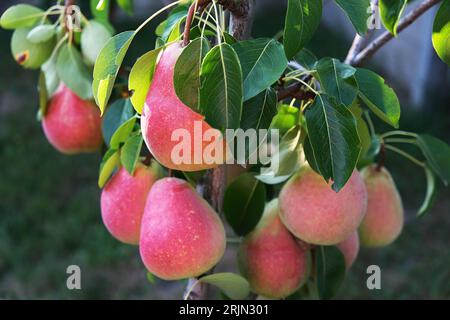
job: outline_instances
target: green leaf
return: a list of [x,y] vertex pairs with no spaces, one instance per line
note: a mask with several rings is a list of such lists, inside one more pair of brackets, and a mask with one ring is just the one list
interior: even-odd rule
[[334,182],[332,187],[337,192],[344,186],[352,174],[358,160],[361,149],[360,142],[357,131],[356,122],[350,110],[343,105],[338,103],[331,97],[327,95],[320,95],[315,98],[314,103],[307,109],[305,114],[310,143],[317,164],[317,168],[326,181],[332,180]]
[[181,101],[195,111],[199,111],[200,78],[200,74],[202,62],[207,53],[210,49],[209,43],[206,38],[197,38],[184,48],[176,63],[174,70],[174,86],[176,94]]
[[135,110],[141,115],[155,70],[157,59],[162,48],[159,48],[148,52],[139,58],[134,65],[130,73],[129,78],[129,90],[134,92],[131,97],[131,101]]
[[110,142],[112,137],[119,127],[128,120],[134,116],[134,112],[133,107],[129,99],[120,99],[111,104],[106,111],[103,117],[102,122],[102,133],[106,144],[110,147]]
[[94,65],[98,56],[102,49],[108,41],[112,36],[109,30],[102,24],[96,21],[91,20],[86,26],[83,30],[81,36],[81,50],[86,60],[90,65]]
[[109,39],[109,40],[103,48],[97,58],[93,73],[94,77],[93,84],[92,86],[95,100],[100,109],[102,114],[103,114],[113,89],[114,83],[123,60],[130,45],[135,36],[135,32],[131,31],[125,31]]
[[336,99],[347,107],[351,105],[357,96],[357,84],[354,76],[356,69],[349,65],[342,63],[338,59],[322,58],[315,66],[317,79],[320,81],[324,92],[331,96],[335,97]]
[[212,285],[218,288],[226,294],[230,298],[234,300],[242,300],[246,298],[250,293],[250,287],[248,281],[243,277],[233,273],[218,273],[210,275],[205,276],[199,279],[194,286],[198,283],[207,283]]
[[429,135],[423,134],[418,136],[417,140],[418,144],[425,156],[427,160],[429,166],[437,176],[439,176],[443,183],[448,186],[450,179],[450,146],[444,142],[439,139]]
[[270,167],[266,168],[261,168],[261,174],[256,176],[256,178],[266,184],[272,185],[281,183],[289,179],[300,167],[301,162],[300,149],[300,139],[301,133],[300,126],[297,125],[289,130],[281,139],[277,152],[272,155],[271,160]]
[[318,27],[322,16],[322,1],[314,0],[289,0],[285,22],[284,35],[284,47],[287,58],[291,59],[310,41]]
[[226,129],[234,129],[239,128],[242,114],[243,96],[243,87],[242,72],[238,57],[233,48],[229,44],[222,43],[211,50],[206,56],[202,64],[201,75],[200,102],[200,109],[202,114],[205,115],[205,120],[213,127],[222,131]]
[[58,88],[60,84],[60,80],[57,73],[56,58],[57,57],[53,57],[53,58],[46,61],[41,67],[41,71],[45,74],[46,86],[48,97],[51,97],[55,93]]
[[358,103],[354,103],[349,109],[352,113],[356,120],[357,126],[357,130],[361,143],[361,150],[360,157],[358,161],[358,165],[363,161],[367,160],[368,152],[372,145],[373,139],[369,130],[368,126],[364,120],[362,116],[363,116],[363,111]]
[[436,192],[436,184],[435,177],[433,173],[429,168],[426,167],[424,168],[427,182],[426,196],[417,214],[418,217],[425,215],[430,210],[435,198]]
[[133,15],[134,11],[134,1],[132,0],[117,0],[117,2],[120,8],[130,15]]
[[48,95],[46,83],[45,73],[41,70],[38,82],[39,102],[39,108],[38,119],[41,120],[45,115],[47,109]]
[[39,43],[46,42],[52,39],[55,35],[55,30],[54,26],[50,25],[39,25],[35,27],[28,33],[27,38],[30,42],[35,43]]
[[129,137],[132,132],[133,132],[134,126],[136,123],[136,117],[132,117],[120,125],[111,138],[110,143],[110,147],[114,149],[118,149],[122,143],[125,143]]
[[398,23],[405,8],[409,0],[379,0],[379,8],[381,19],[386,29],[394,35],[397,35],[397,31]]
[[146,277],[149,283],[152,284],[152,285],[156,283],[156,278],[152,273],[148,272],[147,271]]
[[450,0],[444,0],[437,13],[434,22],[432,39],[433,45],[438,55],[446,64],[450,66]]
[[330,299],[334,297],[338,291],[345,277],[345,260],[343,255],[337,247],[333,246],[321,246],[317,248],[317,287],[320,299]]
[[64,83],[67,87],[81,98],[85,100],[88,100],[92,98],[92,77],[90,71],[84,63],[80,53],[74,45],[64,44],[60,50],[57,60],[57,70],[58,76]]
[[342,8],[349,18],[353,25],[355,29],[360,35],[364,35],[368,29],[368,23],[371,13],[371,9],[370,0],[335,0],[336,3]]
[[129,138],[125,143],[121,150],[121,162],[124,167],[130,175],[134,175],[134,171],[139,158],[143,143],[143,139],[142,135],[138,134]]
[[35,25],[39,20],[43,18],[44,12],[40,9],[31,5],[25,4],[19,4],[10,7],[3,13],[0,19],[0,26],[5,29],[15,29],[25,27],[29,27]]
[[98,186],[102,189],[111,176],[115,169],[119,166],[120,162],[120,155],[119,150],[111,149],[106,152],[100,165],[100,170],[98,182]]
[[294,60],[298,62],[304,69],[308,70],[312,70],[317,62],[318,60],[316,56],[309,50],[304,48],[299,53],[295,55]]
[[187,6],[179,6],[171,11],[167,19],[160,24],[156,29],[156,33],[165,43],[169,42],[169,38],[175,28],[179,28],[181,23],[186,19],[188,8]]
[[254,229],[263,214],[266,200],[266,192],[264,184],[259,181],[255,178],[253,173],[245,173],[239,177],[229,185],[225,192],[223,209],[228,222],[238,236],[244,236]]
[[399,126],[399,121],[401,112],[399,100],[393,89],[386,84],[383,78],[370,70],[358,68],[355,74],[355,76],[359,89],[359,95],[362,100],[371,110],[376,115],[385,122],[396,128]]
[[282,44],[273,39],[266,39],[262,38],[253,40],[241,41],[234,44],[233,47],[239,58],[242,68],[244,83],[244,101],[249,100],[265,90],[278,80],[285,70],[288,62],[285,56]]
[[270,126],[273,118],[277,113],[277,94],[271,87],[255,97],[245,102],[243,107],[243,111],[241,123],[241,128],[244,130],[250,129],[254,129],[258,131],[260,129],[268,129]]

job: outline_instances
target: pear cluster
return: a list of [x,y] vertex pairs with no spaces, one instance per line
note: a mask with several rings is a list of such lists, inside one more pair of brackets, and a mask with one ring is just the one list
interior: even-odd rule
[[391,244],[399,235],[403,227],[403,210],[400,198],[394,182],[386,169],[373,166],[363,169],[361,173],[355,170],[346,185],[337,193],[331,189],[331,184],[327,182],[307,165],[288,181],[281,191],[278,199],[267,204],[263,217],[255,228],[242,242],[238,255],[241,272],[247,277],[254,292],[269,298],[285,298],[299,289],[308,277],[311,268],[310,249],[316,245],[335,246],[340,250],[344,257],[347,270],[351,267],[358,255],[360,244],[370,247],[379,247]]
[[[403,225],[403,210],[397,189],[387,170],[373,166],[363,169],[361,173],[355,170],[344,187],[338,192],[332,191],[331,182],[326,181],[308,165],[304,165],[284,186],[278,197],[267,204],[263,216],[253,231],[243,238],[238,251],[238,261],[241,272],[248,280],[254,293],[271,298],[285,298],[292,294],[308,280],[311,270],[311,251],[314,246],[336,246],[342,253],[348,270],[358,256],[360,243],[367,246],[384,246],[393,242],[401,232]],[[200,276],[215,266],[223,256],[226,245],[226,236],[222,221],[214,210],[188,182],[173,177],[159,179],[158,175],[152,168],[139,164],[133,176],[122,167],[107,184],[102,193],[101,200],[102,215],[105,226],[115,238],[125,243],[138,245],[142,260],[148,271],[162,279],[175,280]],[[175,64],[183,49],[179,43],[173,43],[163,50],[156,67],[141,118],[141,124],[144,140],[155,159],[167,168],[183,171],[199,171],[215,167],[202,161],[192,164],[178,164],[173,162],[172,151],[176,144],[171,135],[176,130],[182,128],[193,134],[195,121],[201,121],[204,130],[210,128],[202,116],[181,102],[175,93],[173,79]],[[190,150],[192,158],[196,157],[194,145]]]

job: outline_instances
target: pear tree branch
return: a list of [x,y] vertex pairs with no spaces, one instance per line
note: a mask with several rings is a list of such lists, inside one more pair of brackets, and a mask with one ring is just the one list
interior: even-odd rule
[[[395,37],[390,33],[391,32],[386,31],[374,40],[352,59],[350,60],[352,66],[358,66],[365,62],[369,58],[373,56],[377,51]],[[420,17],[431,8],[435,5],[441,2],[443,0],[425,0],[415,8],[398,23],[397,33],[400,33],[416,21]]]

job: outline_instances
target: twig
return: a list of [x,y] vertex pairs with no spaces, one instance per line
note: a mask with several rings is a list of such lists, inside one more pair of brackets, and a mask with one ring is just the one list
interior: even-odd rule
[[[394,37],[389,31],[386,31],[372,42],[353,59],[352,64],[353,66],[357,66],[361,65],[364,61],[370,57]],[[400,21],[397,29],[397,33],[401,32],[409,26],[428,10],[438,3],[443,0],[425,0]]]
[[[359,54],[365,43],[369,35],[369,34],[373,32],[373,29],[370,29],[364,37],[360,36],[357,32],[345,60],[345,63],[351,65],[356,56]],[[378,5],[378,0],[372,0],[371,2],[372,14],[374,16],[377,14],[376,9],[377,11]]]

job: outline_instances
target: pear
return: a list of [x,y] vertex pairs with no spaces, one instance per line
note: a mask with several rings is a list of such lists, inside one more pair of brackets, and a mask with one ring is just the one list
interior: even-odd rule
[[342,242],[338,244],[337,243],[337,248],[341,251],[344,256],[346,268],[348,271],[355,261],[358,255],[360,246],[359,241],[358,232],[356,231],[353,233],[346,239]]
[[404,212],[401,199],[395,184],[388,170],[384,168],[377,168],[375,165],[367,167],[362,170],[362,174],[368,193],[368,206],[366,215],[359,229],[360,241],[363,246],[374,247],[380,247],[390,245],[400,234],[404,224]]
[[[175,92],[174,85],[174,67],[183,49],[180,41],[168,45],[161,55],[154,72],[152,83],[147,96],[141,119],[141,124],[144,140],[154,157],[164,166],[171,169],[183,171],[199,171],[214,168],[223,163],[223,157],[218,161],[203,156],[211,154],[207,150],[221,150],[223,156],[226,157],[224,140],[214,135],[210,142],[202,136],[208,131],[220,135],[219,131],[211,128],[202,115],[194,111],[180,101]],[[212,156],[216,154],[211,151]]]
[[238,252],[239,267],[243,275],[248,279],[252,289],[257,294],[270,298],[284,298],[292,294],[303,284],[309,273],[309,246],[294,238],[285,227],[280,220],[279,215],[278,200],[276,199],[266,205],[264,215],[256,227],[250,234],[246,236],[241,245]]
[[283,188],[280,194],[280,200],[281,218],[286,227],[298,238],[310,244],[323,245],[335,245],[343,241],[357,230],[365,214],[367,206],[367,192],[363,181],[358,171],[354,171],[346,185],[337,193],[331,189],[331,182],[328,183],[308,166],[303,166],[300,170]]
[[136,168],[134,174],[131,176],[123,166],[118,171],[108,182],[102,191],[101,198],[101,211],[104,224],[108,230],[115,238],[124,243],[136,245],[139,243],[141,226],[141,221],[149,191],[156,180],[158,176],[151,168],[139,163]]
[[216,265],[223,256],[226,244],[224,227],[216,212],[212,208],[186,181],[175,178],[163,178],[154,184],[148,196],[141,225],[140,248],[140,255],[148,271],[162,279],[169,280],[176,280],[200,276]]
[[83,100],[63,84],[61,84],[57,91],[50,100],[45,114],[42,121],[43,130],[50,143],[59,151],[66,154],[73,154],[87,152],[92,152],[99,149],[103,141],[101,130],[101,120],[99,108],[93,102],[89,101]]

